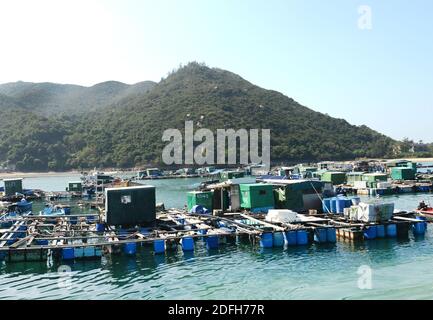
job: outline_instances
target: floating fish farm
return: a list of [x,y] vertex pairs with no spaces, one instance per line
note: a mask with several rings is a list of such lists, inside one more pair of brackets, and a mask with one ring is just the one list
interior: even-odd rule
[[[232,244],[247,243],[253,248],[284,248],[292,246],[335,245],[338,241],[351,242],[373,241],[384,238],[408,238],[410,233],[417,237],[426,234],[428,222],[423,212],[433,212],[433,208],[425,207],[413,212],[400,212],[382,196],[364,203],[357,194],[382,195],[411,192],[432,192],[431,181],[413,180],[417,169],[411,162],[399,162],[393,167],[389,164],[388,172],[341,172],[329,169],[321,174],[320,178],[315,177],[318,168],[300,166],[298,176],[293,175],[293,168],[286,168],[276,176],[252,177],[238,171],[223,171],[219,173],[220,179],[202,183],[197,190],[188,193],[185,200],[187,204],[184,209],[165,209],[163,204],[156,204],[156,189],[151,186],[121,180],[99,173],[92,177],[69,183],[65,191],[45,193],[37,190],[24,190],[21,179],[7,180],[3,189],[0,210],[0,259],[9,263],[27,261],[56,261],[63,262],[84,259],[98,259],[106,255],[123,255],[134,256],[141,245],[157,254],[175,250],[194,251],[197,241],[204,242],[210,251],[228,243]],[[86,213],[77,214],[74,208],[61,203],[77,198],[79,208],[87,207]],[[41,211],[35,212],[31,201],[43,200],[49,202]],[[140,178],[160,175],[155,168],[139,174]],[[329,167],[331,163],[321,163],[320,167]]]
[[[194,251],[196,241],[204,241],[208,249],[212,250],[229,243],[248,243],[254,248],[282,248],[292,246],[302,246],[328,244],[334,244],[338,241],[370,241],[381,238],[409,237],[409,231],[419,236],[426,232],[428,222],[412,213],[394,213],[393,205],[387,204],[364,205],[356,199],[342,198],[325,199],[322,203],[326,213],[320,214],[300,214],[288,209],[250,210],[257,206],[269,206],[270,197],[264,195],[263,190],[274,191],[266,184],[251,184],[247,186],[238,186],[243,190],[242,194],[251,200],[241,199],[240,204],[252,207],[233,212],[217,210],[209,211],[198,203],[208,201],[210,194],[201,197],[199,192],[194,192],[190,210],[171,209],[156,212],[155,188],[150,186],[141,186],[117,188],[106,188],[105,193],[105,207],[90,214],[74,214],[70,207],[59,205],[48,205],[38,213],[32,212],[32,204],[23,200],[0,217],[0,258],[8,263],[31,261],[44,261],[65,262],[83,259],[99,259],[104,255],[122,255],[134,256],[139,246],[144,246],[158,255],[173,250]],[[337,208],[335,213],[327,208]],[[343,206],[343,214],[338,213]]]

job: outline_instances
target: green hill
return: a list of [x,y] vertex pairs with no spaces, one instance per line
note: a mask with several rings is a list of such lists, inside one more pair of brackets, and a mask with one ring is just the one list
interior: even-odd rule
[[[127,96],[146,93],[156,84],[148,81],[132,85],[128,85],[120,82],[112,81],[108,81],[89,87],[50,83],[39,83],[17,82],[0,85],[0,94],[16,100],[30,111],[39,114],[49,116],[60,113],[69,114],[74,114],[85,113],[105,107]],[[0,107],[2,105],[0,100]]]
[[[198,63],[191,63],[174,72],[157,84],[150,84],[148,90],[131,87],[125,88],[117,83],[106,83],[86,89],[88,108],[79,112],[65,112],[61,115],[50,115],[51,105],[37,104],[37,111],[32,111],[32,101],[40,101],[44,94],[31,99],[26,95],[23,109],[28,110],[28,114],[16,113],[8,114],[6,127],[0,134],[0,162],[7,160],[11,163],[17,163],[19,168],[30,170],[45,168],[55,169],[103,167],[127,167],[150,164],[161,164],[161,154],[164,144],[161,139],[163,131],[169,128],[183,129],[185,120],[193,120],[195,125],[215,130],[219,128],[262,128],[271,129],[271,157],[274,162],[354,159],[360,157],[377,157],[392,156],[397,142],[364,126],[354,126],[343,120],[334,118],[307,108],[279,92],[263,89],[230,72],[218,69],[212,69]],[[10,97],[19,101],[22,96],[16,93]],[[101,87],[107,95],[102,98],[98,91]],[[62,106],[61,110],[69,110],[70,105]],[[9,94],[3,89],[0,93]]]

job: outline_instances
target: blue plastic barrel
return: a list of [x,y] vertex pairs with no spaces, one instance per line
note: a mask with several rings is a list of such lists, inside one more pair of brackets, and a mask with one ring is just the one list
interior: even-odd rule
[[326,243],[327,241],[327,232],[326,228],[319,228],[314,230],[314,241],[318,243]]
[[397,237],[397,225],[395,224],[388,224],[386,227],[386,235],[388,238],[392,238]]
[[86,220],[87,220],[87,223],[91,223],[95,222],[95,216],[88,216]]
[[151,235],[149,234],[153,231],[152,230],[151,228],[146,228],[142,227],[141,229],[140,227],[140,233],[144,235]]
[[165,240],[161,239],[157,239],[159,240],[154,240],[153,244],[154,248],[155,255],[156,254],[161,254],[165,252]]
[[354,197],[351,199],[352,205],[356,206],[359,205],[359,204],[361,201],[360,197]]
[[386,236],[385,225],[377,225],[376,228],[377,238],[385,238]]
[[331,213],[337,213],[337,198],[331,198]]
[[424,235],[426,231],[425,226],[426,226],[425,222],[417,222],[419,223],[414,223],[412,226],[412,228],[414,235]]
[[133,242],[135,243],[126,243],[124,247],[124,250],[125,254],[130,255],[135,255],[137,250],[137,243]]
[[217,249],[219,245],[219,241],[218,236],[210,236],[206,238],[206,244],[208,249]]
[[368,226],[364,231],[364,237],[369,240],[374,239],[377,237],[377,230],[376,226]]
[[97,223],[96,226],[96,231],[99,232],[104,232],[105,230],[105,224],[99,223]]
[[273,234],[271,233],[264,233],[261,235],[260,246],[260,247],[265,248],[272,248],[273,246]]
[[86,257],[94,257],[95,255],[95,247],[91,246],[89,247],[84,247],[83,250],[83,256]]
[[341,197],[338,197],[336,201],[336,213],[339,214],[345,213],[344,212],[345,205],[346,203],[346,199]]
[[48,245],[49,241],[48,243],[48,240],[36,240],[36,244],[40,246],[44,246]]
[[182,247],[183,251],[193,251],[194,249],[194,242],[193,238],[189,237],[185,237],[181,239]]
[[323,198],[322,204],[322,208],[324,213],[331,213],[331,198],[325,198],[324,200]]
[[298,230],[297,233],[297,245],[307,245],[308,243],[308,235],[307,231],[303,230]]
[[327,242],[331,243],[335,243],[337,242],[336,229],[334,228],[328,228],[326,229],[327,233]]
[[353,205],[352,200],[351,198],[346,198],[345,204],[345,208],[349,208]]
[[419,216],[415,218],[418,220],[424,221],[425,229],[426,230],[427,230],[427,226],[428,226],[427,222],[427,218],[425,217]]
[[273,235],[273,246],[276,247],[283,247],[284,245],[285,240],[284,239],[284,234],[281,232],[275,232]]
[[75,257],[74,248],[63,248],[62,251],[62,259],[65,260],[73,260]]
[[19,226],[18,230],[21,231],[27,231],[27,226],[26,225],[22,225],[20,226]]
[[286,236],[287,244],[290,246],[295,246],[297,243],[297,232],[295,231],[288,231],[287,233],[286,231]]

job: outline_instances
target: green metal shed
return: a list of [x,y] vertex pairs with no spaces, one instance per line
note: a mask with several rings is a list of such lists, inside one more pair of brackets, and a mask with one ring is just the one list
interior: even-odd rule
[[364,172],[349,172],[351,173],[347,173],[347,183],[351,185],[355,185],[353,184],[357,181],[363,181],[363,178]]
[[76,181],[78,182],[69,182],[68,185],[68,191],[71,192],[82,192],[83,188],[82,187],[82,182],[80,181]]
[[391,169],[391,178],[394,180],[415,180],[416,176],[416,172],[414,169],[405,167],[395,167]]
[[331,182],[334,185],[340,185],[345,183],[346,181],[346,173],[342,172],[335,172],[327,171],[329,172],[325,172],[322,174],[321,181],[327,182]]
[[245,177],[245,172],[241,171],[224,171],[220,173],[220,179],[224,181],[234,179],[241,178]]
[[269,184],[263,184],[257,183],[255,184],[240,184],[240,197],[241,207],[247,209],[266,209],[273,208],[274,204],[273,185]]
[[6,179],[2,181],[4,181],[5,195],[6,196],[13,196],[17,193],[22,193],[23,191],[23,182],[22,184],[23,179]]
[[388,175],[384,173],[370,173],[368,174],[364,174],[363,177],[363,181],[372,182],[386,182],[388,179]]
[[305,209],[304,196],[312,194],[321,194],[324,186],[324,182],[320,181],[316,181],[308,180],[302,181],[293,180],[282,186],[274,190],[275,201],[277,209],[288,209],[296,211],[300,211]]
[[194,206],[198,205],[202,206],[207,209],[212,211],[213,209],[213,192],[211,191],[192,191],[187,194],[187,204],[188,210],[191,210]]

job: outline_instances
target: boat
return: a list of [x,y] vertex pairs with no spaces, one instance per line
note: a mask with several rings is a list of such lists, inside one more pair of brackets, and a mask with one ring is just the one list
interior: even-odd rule
[[32,211],[32,207],[33,203],[32,202],[28,202],[26,199],[22,199],[21,201],[14,203],[8,205],[7,210],[9,212],[13,212],[19,215],[22,215],[28,213]]
[[71,210],[70,206],[63,205],[59,204],[54,204],[48,203],[43,210],[39,212],[40,217],[41,216],[63,216],[71,214]]
[[9,228],[14,220],[15,219],[20,217],[30,215],[32,211],[32,202],[28,202],[26,199],[22,199],[21,201],[14,203],[8,205],[5,213],[0,216],[0,228]]
[[421,216],[426,218],[431,221],[433,221],[433,207],[426,205],[424,201],[422,201],[418,207],[415,211],[415,212]]
[[46,194],[45,197],[46,200],[51,202],[52,201],[57,201],[63,199],[70,199],[72,198],[72,194],[68,192],[52,192]]
[[9,207],[12,203],[10,202],[4,201],[0,201],[0,209],[5,209]]

